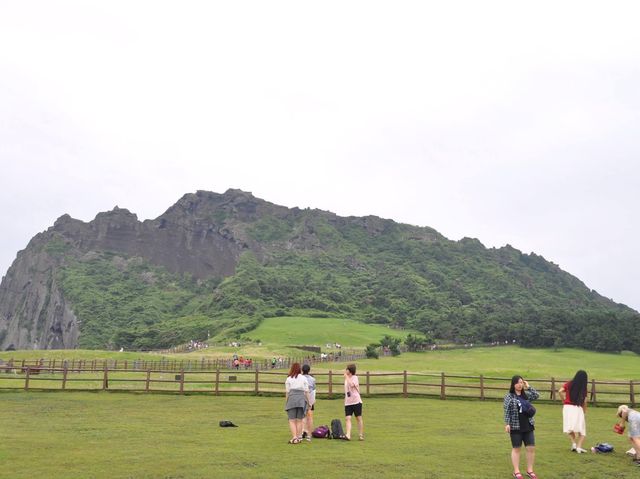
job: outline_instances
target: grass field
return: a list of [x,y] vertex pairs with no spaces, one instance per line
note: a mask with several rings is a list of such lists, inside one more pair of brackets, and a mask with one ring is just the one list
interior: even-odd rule
[[[40,392],[2,391],[0,397],[1,405],[0,478],[279,478],[358,475],[366,477],[413,478],[510,478],[509,443],[503,428],[501,401],[470,401],[417,398],[365,398],[366,439],[365,443],[320,440],[295,446],[287,445],[288,431],[281,397],[176,395],[124,393]],[[640,369],[640,357],[634,354],[604,354],[578,350],[539,350],[507,346],[404,354],[400,356],[358,361],[361,380],[365,372],[437,372],[504,377],[519,373],[534,381],[539,378],[569,379],[578,368],[587,369],[592,379],[637,380]],[[538,464],[536,468],[541,478],[636,478],[640,472],[622,453],[629,447],[626,439],[613,433],[614,407],[589,408],[587,446],[604,441],[612,443],[617,451],[608,455],[577,455],[567,452],[568,441],[561,433],[561,405],[539,403],[537,419]],[[98,351],[28,351],[0,353],[0,358],[83,358],[153,359],[159,356]],[[319,400],[316,425],[343,415],[341,400]],[[342,371],[345,362],[313,365],[320,379],[327,370]],[[216,422],[229,418],[241,426],[236,429],[221,429]],[[277,351],[288,341],[284,340],[266,348]],[[205,353],[197,352],[178,357],[198,359]],[[498,398],[509,384],[498,381]],[[231,354],[214,348],[205,354]],[[285,371],[274,386],[279,392]],[[3,384],[24,380],[4,379]],[[81,381],[67,387],[82,386]]]
[[264,319],[256,329],[246,335],[255,340],[260,340],[265,344],[286,346],[291,345],[314,345],[324,347],[327,343],[332,344],[337,342],[346,348],[362,348],[371,343],[377,343],[386,335],[403,339],[410,333],[418,334],[414,331],[392,329],[382,325],[367,324],[353,320],[334,318],[282,317]]
[[517,373],[527,377],[538,378],[571,378],[577,369],[587,369],[590,378],[603,379],[640,380],[640,356],[629,352],[620,354],[600,353],[582,350],[564,349],[559,350],[522,348],[518,346],[502,346],[500,347],[479,347],[442,351],[432,351],[416,353],[404,353],[397,357],[387,357],[376,360],[371,359],[358,362],[360,370],[383,371],[445,372],[462,374],[507,377]]
[[[432,399],[366,399],[364,410],[366,442],[318,440],[293,446],[287,444],[288,432],[282,398],[178,396],[101,393],[12,393],[0,393],[2,434],[0,445],[0,478],[281,478],[306,477],[456,478],[510,478],[510,444],[502,426],[502,404],[498,402],[443,401]],[[587,446],[606,440],[615,446],[615,453],[578,455],[568,452],[568,440],[561,434],[561,406],[540,404],[536,418],[537,471],[541,478],[593,479],[638,477],[639,471],[623,453],[628,447],[626,438],[612,433],[615,410],[611,408],[590,408],[587,418],[588,429]],[[319,400],[316,413],[316,425],[342,416],[342,401]],[[217,422],[223,419],[233,420],[239,428],[219,428]]]
[[[349,476],[403,478],[511,478],[509,438],[503,431],[501,401],[384,397],[365,398],[366,442],[320,440],[295,446],[287,445],[288,433],[282,397],[229,396],[87,392],[23,392],[19,390],[0,390],[0,478],[275,478]],[[366,372],[383,373],[409,371],[409,381],[427,381],[424,375],[441,373],[504,378],[520,373],[533,382],[552,378],[569,379],[578,368],[587,370],[591,379],[626,381],[640,379],[640,356],[631,353],[607,354],[568,349],[544,350],[502,346],[416,353],[357,361],[361,384]],[[541,478],[632,478],[640,474],[623,452],[629,448],[626,437],[613,434],[614,407],[593,407],[588,411],[588,446],[605,441],[616,447],[614,454],[578,455],[568,452],[568,441],[561,433],[561,407],[558,403],[539,404],[537,418],[537,471]],[[358,349],[387,335],[404,338],[409,332],[334,318],[268,318],[249,337],[263,341],[262,347],[251,341],[239,348],[221,346],[186,354],[163,355],[169,359],[229,358],[233,352],[257,359],[306,354],[289,346],[335,343]],[[0,352],[0,359],[77,359],[159,360],[162,356],[152,353],[74,350],[70,351],[22,351]],[[340,391],[340,375],[347,363],[340,361],[313,365],[321,392],[327,388],[328,369],[336,372],[334,391]],[[316,425],[343,415],[341,400],[319,400]],[[69,375],[68,388],[101,387],[101,372]],[[378,376],[372,393],[400,393],[399,376]],[[141,382],[124,382],[136,374],[143,380],[145,373],[115,373],[110,378],[112,386],[141,388]],[[0,387],[23,387],[25,375],[3,374]],[[59,375],[33,377],[31,387],[47,384],[59,389]],[[277,370],[270,389],[280,394],[286,371]],[[500,398],[508,386],[508,380],[496,380],[490,396]],[[156,373],[174,393],[178,387],[173,373]],[[216,426],[219,420],[231,419],[241,427],[227,430]],[[212,374],[194,371],[188,379],[211,381]],[[238,382],[223,384],[221,391],[238,386],[244,376],[239,374]],[[253,372],[245,372],[249,381],[244,386],[251,393]],[[185,390],[204,387],[197,384],[186,384]],[[611,388],[628,391],[628,384]],[[475,380],[453,379],[470,385]],[[438,394],[437,383],[429,393]]]

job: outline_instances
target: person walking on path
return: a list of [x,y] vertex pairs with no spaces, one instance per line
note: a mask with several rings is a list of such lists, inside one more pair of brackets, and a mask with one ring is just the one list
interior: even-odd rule
[[306,378],[301,373],[301,368],[299,363],[295,362],[291,366],[288,376],[285,382],[286,396],[285,410],[287,411],[289,426],[292,437],[289,441],[289,444],[297,444],[302,441],[303,421],[307,406],[310,402],[309,391],[309,385]]
[[584,453],[588,452],[582,446],[586,436],[586,423],[585,416],[587,404],[587,392],[588,378],[587,373],[583,370],[578,370],[572,380],[564,384],[558,392],[560,397],[563,402],[563,432],[569,435],[571,442],[571,451],[579,453]]
[[351,440],[352,415],[355,415],[358,424],[359,438],[360,442],[364,440],[364,430],[362,414],[362,401],[359,389],[359,382],[356,373],[356,364],[349,364],[345,370],[344,377],[345,403],[345,439]]
[[521,447],[524,441],[526,451],[527,475],[530,479],[537,479],[537,474],[533,471],[535,456],[534,418],[535,410],[529,402],[539,398],[538,392],[525,381],[520,375],[513,375],[509,391],[505,396],[503,402],[505,431],[509,434],[512,446],[511,457],[514,472],[512,476],[516,479],[524,479],[519,467]]
[[306,415],[303,422],[303,428],[302,437],[308,441],[311,441],[311,433],[313,430],[313,417],[316,399],[316,381],[314,377],[309,374],[311,369],[309,364],[304,364],[302,367],[302,372],[309,385],[309,396],[310,400],[306,411]]

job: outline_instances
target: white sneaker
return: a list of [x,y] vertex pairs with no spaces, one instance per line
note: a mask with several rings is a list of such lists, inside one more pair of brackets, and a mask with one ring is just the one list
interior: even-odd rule
[[632,448],[627,451],[626,452],[627,455],[634,456],[636,455],[636,452],[634,448]]
[[574,452],[576,451],[577,447],[576,443],[572,443],[571,447],[571,451]]
[[582,448],[576,448],[576,452],[580,454],[582,453],[586,453],[588,451]]

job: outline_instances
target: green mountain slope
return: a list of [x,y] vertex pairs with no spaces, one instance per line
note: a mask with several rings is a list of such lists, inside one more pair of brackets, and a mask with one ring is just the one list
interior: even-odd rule
[[[53,228],[35,238],[11,268],[0,289],[14,309],[2,314],[11,319],[0,323],[0,345],[16,344],[20,325],[31,325],[30,336],[45,337],[48,323],[23,313],[33,309],[10,294],[28,279],[37,250],[40,289],[56,293],[46,305],[39,301],[40,314],[55,315],[52,304],[63,301],[78,321],[79,334],[76,346],[87,348],[157,348],[209,337],[234,338],[255,328],[264,318],[283,316],[339,317],[421,331],[437,338],[462,342],[513,341],[532,346],[570,346],[609,351],[625,349],[640,352],[639,313],[615,303],[586,288],[582,282],[540,256],[522,253],[511,246],[490,250],[474,239],[450,241],[431,228],[410,226],[375,217],[339,217],[327,211],[280,207],[234,189],[222,195],[206,192],[186,195],[158,219],[141,222],[125,209],[100,214],[89,224],[63,217]],[[74,326],[68,321],[56,327],[63,331]]]

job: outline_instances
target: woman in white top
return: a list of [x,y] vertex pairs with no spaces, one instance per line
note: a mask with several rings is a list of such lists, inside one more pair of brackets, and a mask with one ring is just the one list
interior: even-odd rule
[[286,393],[286,401],[285,410],[287,411],[289,426],[292,437],[289,441],[289,444],[298,444],[302,441],[303,421],[305,415],[307,406],[310,402],[309,389],[309,385],[307,379],[302,375],[301,366],[298,362],[292,364],[287,378],[285,383]]

